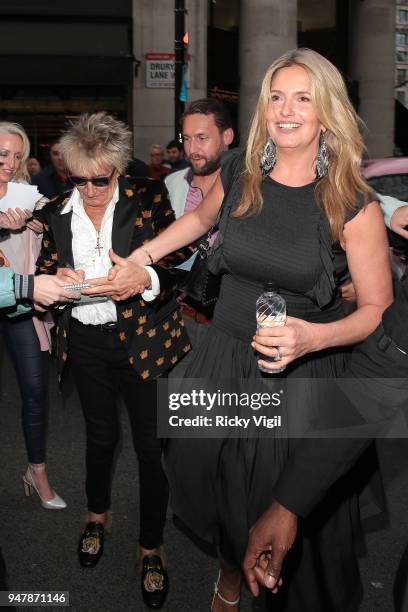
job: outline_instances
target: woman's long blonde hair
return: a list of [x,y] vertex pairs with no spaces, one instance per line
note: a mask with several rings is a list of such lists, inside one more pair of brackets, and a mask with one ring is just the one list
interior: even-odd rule
[[27,162],[30,152],[30,143],[26,133],[22,126],[17,123],[2,121],[0,121],[0,135],[17,135],[22,139],[23,145],[23,150],[22,157],[19,168],[12,177],[12,182],[30,182],[30,176],[27,169]]
[[325,138],[329,160],[328,174],[318,182],[316,190],[330,224],[333,241],[341,238],[347,210],[356,208],[356,193],[362,193],[367,204],[369,189],[360,174],[360,163],[364,149],[364,145],[359,129],[360,120],[349,100],[343,78],[333,64],[315,51],[305,48],[300,48],[286,53],[276,60],[268,69],[263,81],[259,98],[249,133],[246,154],[246,167],[244,175],[243,194],[235,216],[242,217],[258,213],[263,205],[261,186],[260,160],[266,142],[269,136],[265,119],[270,97],[272,78],[279,69],[296,65],[303,67],[309,75],[312,101],[318,120],[326,127]]

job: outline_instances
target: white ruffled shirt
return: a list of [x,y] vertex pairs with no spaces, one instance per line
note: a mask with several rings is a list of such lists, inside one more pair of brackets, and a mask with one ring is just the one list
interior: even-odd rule
[[[72,250],[75,269],[84,270],[86,279],[105,277],[113,265],[109,257],[109,251],[112,247],[112,228],[114,211],[119,198],[119,189],[117,185],[113,196],[105,211],[99,233],[85,211],[82,199],[78,190],[74,188],[71,196],[60,214],[66,214],[72,211],[71,229],[72,233]],[[84,324],[94,325],[117,321],[117,314],[115,302],[109,297],[106,301],[80,305],[72,308],[72,316]],[[142,296],[145,301],[153,301],[160,291],[158,276],[154,270],[147,266],[145,266],[151,278],[151,288],[143,292]]]

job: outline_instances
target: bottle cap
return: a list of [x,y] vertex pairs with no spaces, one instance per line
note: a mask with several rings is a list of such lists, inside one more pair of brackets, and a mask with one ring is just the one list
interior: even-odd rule
[[271,292],[276,292],[278,291],[278,287],[275,284],[271,282],[268,282],[264,284],[264,291]]

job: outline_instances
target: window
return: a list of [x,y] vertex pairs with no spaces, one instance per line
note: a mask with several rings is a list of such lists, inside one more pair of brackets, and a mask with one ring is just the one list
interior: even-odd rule
[[403,8],[399,8],[401,9],[398,9],[398,22],[404,24],[408,23],[408,9]]
[[396,58],[397,62],[401,62],[406,63],[408,62],[408,52],[406,51],[397,50],[397,56]]
[[405,83],[407,80],[407,71],[402,69],[397,69],[396,78],[396,82],[398,86],[405,84]]
[[396,94],[397,100],[403,104],[404,106],[405,104],[405,91],[397,91]]
[[407,45],[407,42],[408,38],[407,33],[403,32],[398,32],[397,30],[396,35],[396,43],[398,46]]

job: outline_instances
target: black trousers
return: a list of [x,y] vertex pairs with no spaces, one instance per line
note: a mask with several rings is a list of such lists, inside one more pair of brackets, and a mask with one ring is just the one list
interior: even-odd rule
[[115,450],[119,437],[117,402],[119,395],[123,396],[128,411],[133,441],[139,464],[140,502],[140,545],[151,550],[162,543],[164,526],[168,501],[168,484],[161,464],[162,442],[156,436],[157,399],[155,382],[143,382],[129,363],[127,352],[117,333],[104,331],[98,326],[84,325],[72,318],[70,331],[69,354],[74,378],[78,391],[86,425],[86,489],[89,512],[102,513],[109,509],[110,503],[111,475]]

